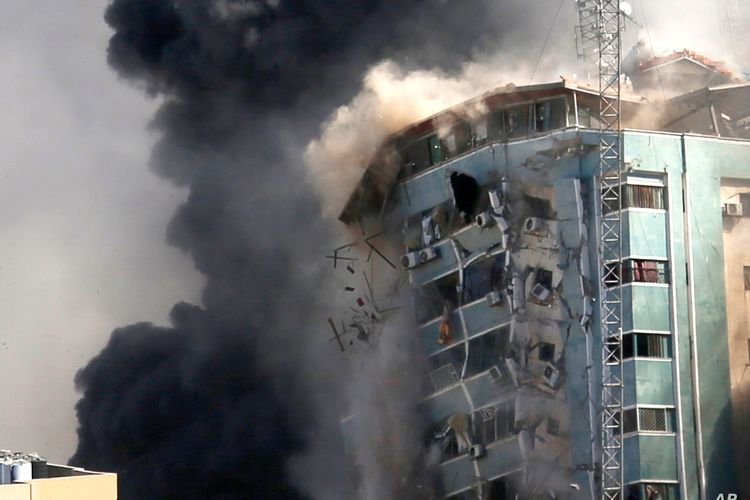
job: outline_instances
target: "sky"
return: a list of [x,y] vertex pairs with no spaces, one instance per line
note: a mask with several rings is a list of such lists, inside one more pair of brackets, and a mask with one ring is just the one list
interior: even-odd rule
[[[203,279],[187,256],[165,242],[165,227],[187,193],[149,171],[149,154],[158,137],[148,126],[160,104],[131,83],[122,81],[106,64],[106,48],[111,32],[102,19],[107,2],[99,0],[4,0],[0,29],[0,111],[0,286],[0,374],[3,390],[0,418],[0,448],[38,451],[53,461],[66,462],[76,445],[74,404],[78,398],[73,381],[76,371],[104,347],[113,328],[139,321],[165,323],[172,304],[181,301],[199,303]],[[675,9],[676,2],[659,2],[644,16],[646,27],[669,35],[677,49],[697,39],[703,44],[718,47],[719,32],[714,12],[700,12],[696,7]],[[573,28],[558,22],[553,40],[573,34]],[[697,35],[680,28],[699,19],[706,25]],[[551,21],[549,15],[539,18],[540,31],[544,33]],[[636,14],[642,13],[640,0],[634,1]],[[561,19],[571,19],[572,3]],[[713,2],[689,2],[683,5],[705,5]]]
[[147,126],[159,104],[130,84],[120,81],[106,63],[106,47],[111,31],[102,20],[105,2],[94,0],[40,1],[4,0],[0,28],[0,111],[0,285],[0,377],[3,395],[0,416],[0,448],[39,452],[53,461],[66,463],[76,445],[74,405],[79,396],[74,389],[74,374],[105,345],[113,328],[141,320],[165,323],[171,306],[179,300],[198,301],[203,280],[188,257],[165,243],[165,226],[186,193],[154,175],[148,168],[148,157],[156,136]]

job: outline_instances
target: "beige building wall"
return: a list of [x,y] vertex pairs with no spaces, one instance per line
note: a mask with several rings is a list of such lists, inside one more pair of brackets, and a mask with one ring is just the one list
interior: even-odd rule
[[92,475],[33,480],[29,482],[31,489],[31,495],[30,500],[117,500],[117,476],[113,474],[96,474]]
[[67,468],[73,474],[66,477],[57,477],[45,479],[37,479],[26,482],[7,485],[0,485],[0,500],[117,500],[117,475],[109,473],[97,473],[85,472],[79,469]]
[[[746,470],[742,465],[750,463],[750,349],[748,342],[750,336],[750,290],[746,290],[744,267],[750,267],[750,212],[742,217],[724,216],[723,233],[728,338],[733,414],[732,419],[735,451],[737,459],[738,471]],[[750,193],[750,182],[722,179],[721,202],[740,203],[740,193]],[[738,474],[743,491],[750,492],[750,474]],[[750,211],[750,206],[746,206],[745,210]]]
[[31,487],[29,484],[21,483],[20,484],[0,485],[0,500],[30,500],[31,496]]

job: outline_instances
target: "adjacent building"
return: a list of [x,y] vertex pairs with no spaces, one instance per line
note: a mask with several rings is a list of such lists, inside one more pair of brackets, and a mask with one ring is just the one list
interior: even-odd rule
[[0,499],[5,500],[114,500],[118,499],[116,474],[94,472],[75,467],[51,464],[37,455],[5,451],[0,451]]

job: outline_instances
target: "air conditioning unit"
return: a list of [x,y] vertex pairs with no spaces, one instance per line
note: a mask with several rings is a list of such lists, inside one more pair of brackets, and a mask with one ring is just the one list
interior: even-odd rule
[[420,255],[421,263],[423,264],[436,259],[439,257],[437,250],[431,246],[425,248],[421,250]]
[[483,212],[477,215],[475,219],[476,223],[479,228],[485,228],[489,227],[494,224],[494,220],[490,212]]
[[402,267],[405,269],[410,269],[414,268],[418,266],[422,263],[420,252],[409,252],[402,257],[401,260]]
[[497,291],[493,291],[487,294],[485,298],[487,303],[489,307],[493,307],[501,305],[503,302],[503,297],[501,293]]
[[525,220],[524,225],[524,230],[528,233],[536,233],[544,229],[546,223],[542,219],[534,217],[530,217]]
[[535,284],[530,293],[533,298],[539,302],[544,302],[548,300],[551,295],[551,291],[541,284]]
[[554,389],[559,379],[559,370],[555,366],[548,362],[543,372],[543,378],[546,384]]
[[723,212],[726,216],[735,217],[741,217],[743,214],[743,208],[741,203],[725,203]]
[[475,460],[483,457],[487,454],[484,445],[478,443],[476,444],[472,444],[469,448],[469,454],[471,458]]

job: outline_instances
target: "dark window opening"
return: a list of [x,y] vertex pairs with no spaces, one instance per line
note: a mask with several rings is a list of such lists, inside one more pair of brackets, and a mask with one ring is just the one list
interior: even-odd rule
[[440,316],[444,314],[446,307],[451,308],[455,307],[458,303],[458,296],[457,291],[458,277],[456,273],[452,274],[430,283],[417,290],[414,296],[416,320],[418,324],[424,323]]
[[622,421],[623,429],[623,433],[625,434],[633,432],[637,432],[638,428],[637,411],[634,407],[631,409],[627,409],[623,411],[623,423]]
[[413,175],[430,167],[431,166],[430,155],[430,147],[427,138],[423,138],[412,143],[407,146],[400,151],[403,168],[403,175],[408,176]]
[[640,333],[624,334],[622,338],[623,350],[623,358],[627,359],[635,357],[666,358],[671,358],[671,339],[669,335]]
[[538,359],[543,362],[550,362],[550,363],[554,361],[555,349],[555,345],[551,343],[543,342],[539,346]]
[[625,488],[625,500],[678,500],[678,485],[674,484],[646,483],[629,484]]
[[529,132],[529,111],[530,105],[522,105],[507,109],[505,112],[504,128],[506,133],[509,138],[514,138],[526,136]]
[[467,267],[464,271],[464,288],[462,300],[464,304],[483,298],[492,291],[504,291],[506,284],[507,277],[504,265],[505,258],[503,253],[492,258],[483,260]]
[[469,357],[466,375],[471,376],[488,370],[499,363],[504,357],[507,348],[508,342],[509,331],[508,327],[503,327],[474,338],[469,341]]
[[456,206],[462,217],[467,224],[471,223],[480,197],[480,187],[476,180],[471,176],[461,173],[453,172],[450,176],[450,182],[453,193]]
[[665,284],[669,282],[668,273],[667,262],[641,259],[627,259],[623,261],[621,267],[618,262],[606,264],[605,277],[605,284],[610,287],[617,285],[620,281],[617,276],[622,272],[622,283],[656,283]]
[[477,440],[485,445],[504,439],[512,435],[515,421],[515,400],[511,400],[478,410],[473,414],[473,435]]

